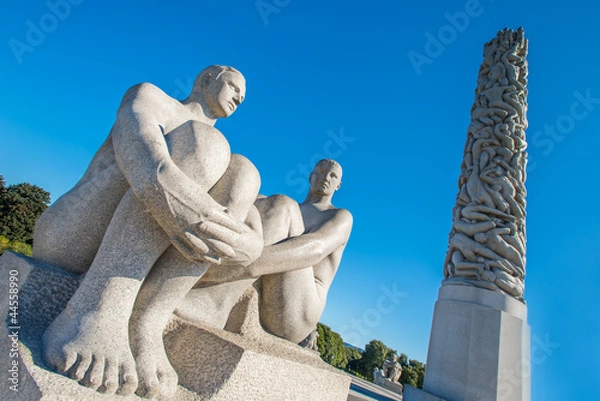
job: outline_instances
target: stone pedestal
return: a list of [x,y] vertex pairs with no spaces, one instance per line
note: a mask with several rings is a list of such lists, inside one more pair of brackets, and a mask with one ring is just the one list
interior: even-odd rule
[[435,307],[427,360],[427,366],[424,383],[424,391],[412,389],[406,391],[405,397],[406,401],[420,401],[440,399],[447,401],[530,401],[530,332],[527,323],[527,307],[522,303],[509,296],[484,289],[468,286],[448,285],[441,287]]
[[375,377],[374,382],[376,384],[391,391],[401,394],[403,393],[403,385],[398,382],[393,382],[387,378]]
[[[351,378],[321,361],[318,354],[266,333],[258,326],[256,291],[249,291],[235,307],[225,331],[197,326],[176,318],[172,320],[165,332],[165,346],[171,362],[179,376],[180,384],[173,401],[286,400],[346,401]],[[55,373],[43,362],[41,336],[45,329],[62,310],[79,284],[80,277],[27,257],[7,251],[0,259],[0,312],[7,320],[1,325],[0,342],[0,400],[23,401],[75,401],[144,400],[138,397],[107,396],[85,387],[62,375]],[[10,306],[10,295],[18,304]]]

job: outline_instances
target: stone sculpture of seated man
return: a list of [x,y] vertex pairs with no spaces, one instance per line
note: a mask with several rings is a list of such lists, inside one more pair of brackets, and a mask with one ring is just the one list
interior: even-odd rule
[[[260,314],[262,326],[271,333],[297,343],[313,330],[323,310],[327,292],[340,262],[352,225],[352,217],[347,210],[334,208],[330,201],[341,182],[341,165],[331,160],[319,161],[310,177],[310,192],[302,205],[281,194],[256,200],[260,179],[254,166],[240,155],[230,155],[227,142],[213,126],[217,118],[229,116],[243,100],[246,85],[241,74],[230,67],[211,66],[197,77],[192,94],[183,103],[171,98],[152,85],[144,84],[132,88],[125,95],[110,135],[95,156],[81,181],[43,214],[36,227],[34,258],[76,273],[86,273],[85,278],[66,308],[44,334],[45,357],[49,364],[87,386],[109,394],[136,394],[154,398],[170,398],[176,390],[177,375],[170,365],[162,343],[163,329],[175,309],[184,318],[222,328],[234,304],[251,283],[261,276]],[[257,261],[263,249],[263,236],[268,246]]]
[[[34,258],[76,273],[85,273],[85,277],[65,309],[43,334],[44,356],[50,365],[87,386],[109,394],[131,394],[137,390],[141,395],[151,396],[161,381],[168,392],[176,389],[177,377],[171,369],[161,344],[159,350],[155,349],[154,332],[136,331],[132,310],[143,281],[156,263],[169,265],[174,254],[194,267],[190,274],[195,274],[197,279],[212,265],[226,260],[229,265],[247,266],[261,254],[263,245],[260,217],[254,204],[260,184],[260,177],[253,165],[241,155],[231,155],[228,142],[214,126],[216,119],[230,116],[245,97],[245,79],[239,72],[231,67],[211,66],[200,73],[188,98],[182,102],[172,98],[153,85],[140,83],[127,91],[118,110],[116,121],[107,139],[95,155],[83,177],[74,188],[54,203],[39,219],[35,233]],[[185,288],[170,294],[165,310],[172,310],[186,293]]]
[[398,382],[401,376],[402,372],[402,367],[398,360],[398,356],[394,353],[393,353],[384,361],[382,371],[384,376],[388,379],[393,382]]
[[[335,208],[330,201],[334,193],[341,185],[342,167],[334,160],[324,159],[317,163],[310,177],[310,189],[305,201],[300,205],[289,197],[280,195],[257,199],[256,204],[261,216],[265,245],[262,255],[248,266],[224,261],[223,266],[215,266],[205,271],[181,255],[174,249],[170,250],[159,260],[145,280],[135,305],[131,325],[132,333],[139,331],[139,335],[132,335],[132,349],[149,348],[143,355],[150,358],[137,369],[150,369],[142,377],[153,377],[140,393],[154,397],[169,395],[175,391],[175,382],[164,377],[177,377],[163,353],[162,332],[174,309],[173,301],[175,294],[186,294],[185,299],[181,300],[175,313],[186,320],[218,328],[224,328],[232,308],[247,288],[260,277],[259,313],[262,326],[266,331],[296,343],[306,338],[314,329],[323,311],[328,291],[338,267],[352,228],[352,216],[347,210]],[[223,230],[219,233],[213,232],[214,237],[226,242],[229,231]],[[148,345],[135,344],[135,339],[149,340]],[[162,356],[153,355],[152,350],[161,350]]]
[[[338,268],[352,228],[352,216],[348,210],[334,207],[331,202],[333,195],[341,185],[342,169],[338,163],[329,159],[323,159],[316,164],[309,178],[310,186],[305,202],[299,204],[287,196],[279,195],[258,199],[255,203],[261,215],[265,246],[261,256],[248,266],[232,266],[227,268],[209,269],[176,310],[177,315],[189,320],[220,327],[225,325],[227,317],[237,298],[230,294],[241,294],[255,279],[260,278],[260,304],[259,309],[261,324],[268,332],[296,343],[306,338],[314,329],[323,311],[328,291]],[[213,312],[215,308],[220,309],[216,316]]]

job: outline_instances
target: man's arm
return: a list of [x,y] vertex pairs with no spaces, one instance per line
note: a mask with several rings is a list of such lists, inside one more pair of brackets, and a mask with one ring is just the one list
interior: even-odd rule
[[133,87],[126,93],[120,106],[115,124],[111,133],[115,155],[119,167],[136,195],[148,208],[158,223],[169,236],[176,247],[188,258],[194,260],[204,260],[204,255],[209,252],[209,248],[198,236],[196,224],[202,221],[211,221],[237,232],[242,229],[242,225],[223,212],[223,207],[213,200],[208,193],[209,188],[204,188],[181,171],[171,159],[164,136],[164,127],[169,124],[176,107],[175,101],[151,84],[142,84]]
[[[286,239],[276,244],[265,246],[260,257],[247,266],[225,261],[223,266],[217,269],[211,268],[203,275],[202,281],[213,282],[227,282],[259,277],[266,274],[281,273],[313,266],[344,245],[348,240],[352,226],[352,216],[346,209],[339,209],[331,218],[315,231]],[[211,228],[206,234],[210,235],[214,238],[222,238],[219,232]]]
[[304,268],[315,265],[341,247],[346,244],[350,235],[353,219],[349,211],[342,209],[338,209],[333,216],[315,231],[290,238],[273,245],[265,247],[260,257],[248,267],[250,277],[259,277],[266,274],[280,273]]

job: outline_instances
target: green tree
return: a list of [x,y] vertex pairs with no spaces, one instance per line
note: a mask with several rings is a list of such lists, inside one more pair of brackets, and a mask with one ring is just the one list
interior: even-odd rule
[[346,352],[346,348],[339,333],[332,331],[330,327],[319,322],[317,325],[317,331],[319,335],[317,342],[321,358],[326,362],[335,367],[341,368],[341,369],[345,368],[348,362]]
[[407,364],[405,359],[404,363],[400,362],[403,369],[401,377],[399,381],[403,384],[408,384],[414,387],[419,388],[423,388],[423,383],[425,371],[425,365],[420,361],[410,359]]
[[405,366],[408,366],[408,357],[406,354],[402,353],[398,356],[398,361],[404,369]]
[[373,381],[373,371],[375,367],[381,368],[385,359],[392,353],[395,353],[395,350],[390,349],[382,342],[378,340],[371,340],[365,347],[365,351],[357,364],[357,372],[366,377],[368,380]]
[[359,360],[362,358],[362,354],[360,350],[356,348],[352,347],[345,346],[346,358],[347,356],[348,363],[351,363],[352,361]]
[[346,346],[345,349],[348,362],[345,369],[346,371],[362,378],[364,378],[362,374],[357,370],[361,369],[358,366],[362,358],[363,354],[358,348],[350,347]]
[[32,245],[33,243],[33,234],[36,221],[42,213],[48,206],[50,202],[50,194],[38,186],[27,183],[22,183],[6,187],[3,177],[0,176],[0,235],[3,235],[13,241],[23,242]]

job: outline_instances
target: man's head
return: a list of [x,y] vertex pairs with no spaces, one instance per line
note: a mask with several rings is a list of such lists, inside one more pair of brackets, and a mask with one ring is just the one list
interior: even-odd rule
[[213,116],[219,118],[224,118],[230,116],[244,99],[245,95],[246,87],[245,79],[239,71],[232,67],[226,66],[212,65],[201,71],[194,83],[192,92],[203,95],[205,102]]
[[324,196],[332,196],[337,189],[341,186],[342,168],[339,163],[331,159],[321,159],[315,166],[309,177],[310,187],[310,192],[315,195],[323,197]]

